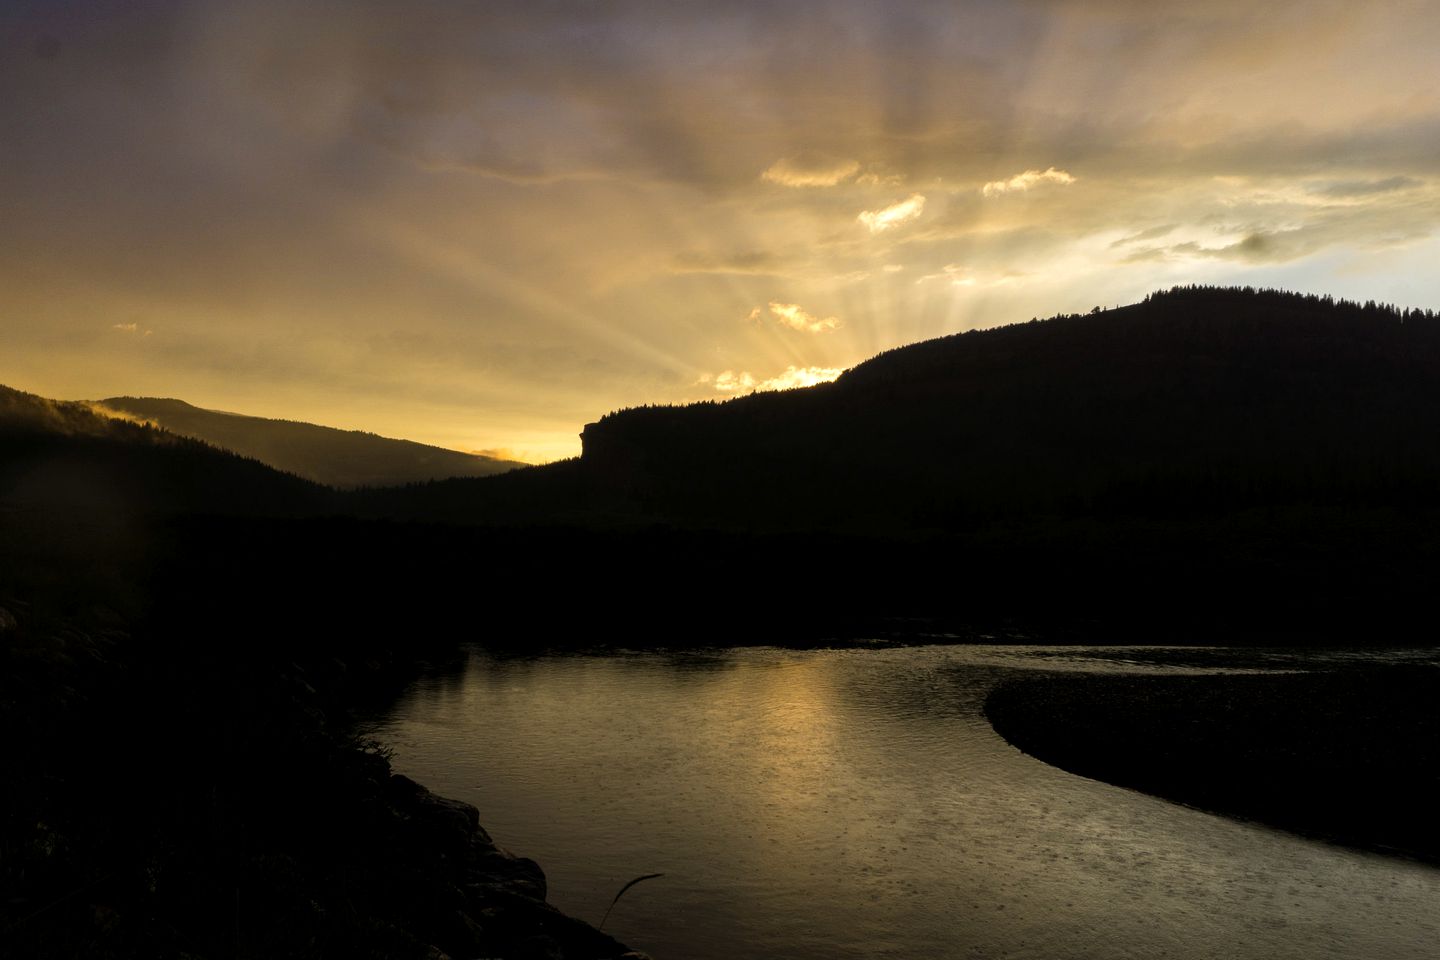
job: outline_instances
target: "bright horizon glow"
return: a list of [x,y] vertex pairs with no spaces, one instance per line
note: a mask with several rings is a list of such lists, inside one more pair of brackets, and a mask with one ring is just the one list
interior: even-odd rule
[[0,383],[51,397],[170,396],[199,405],[543,461],[578,454],[581,427],[620,407],[712,399],[845,369],[883,350],[940,335],[1129,302],[1181,282],[1268,286],[1439,308],[1440,132],[1440,6],[1420,0],[1371,5],[1285,0],[1277,4],[899,0],[882,8],[852,0],[707,5],[689,0],[553,8],[524,2],[300,5],[270,0],[201,0],[180,6],[66,0],[0,10]]

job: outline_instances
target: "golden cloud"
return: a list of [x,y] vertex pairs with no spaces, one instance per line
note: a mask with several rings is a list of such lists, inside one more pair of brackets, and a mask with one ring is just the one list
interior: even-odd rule
[[[768,304],[770,314],[780,324],[794,330],[811,333],[820,333],[834,330],[842,326],[842,322],[835,316],[817,318],[797,304],[772,301]],[[748,319],[757,323],[764,315],[758,307],[751,311]]]
[[711,385],[720,393],[737,393],[749,391],[763,391],[784,390],[811,386],[835,380],[843,371],[842,369],[815,366],[799,367],[790,364],[785,371],[773,377],[761,380],[746,371],[726,370],[714,375],[704,374],[698,382]]
[[1074,183],[1076,178],[1069,173],[1052,166],[1044,171],[1036,170],[1027,170],[1008,179],[988,182],[982,188],[982,194],[988,198],[1014,192],[1023,192],[1042,184],[1051,183],[1065,185]]
[[798,188],[815,187],[831,187],[855,175],[861,169],[858,161],[841,159],[802,158],[781,158],[760,174],[762,179],[785,186]]
[[868,227],[872,234],[881,233],[916,219],[922,214],[926,200],[924,196],[917,193],[903,200],[877,210],[860,212],[857,219]]

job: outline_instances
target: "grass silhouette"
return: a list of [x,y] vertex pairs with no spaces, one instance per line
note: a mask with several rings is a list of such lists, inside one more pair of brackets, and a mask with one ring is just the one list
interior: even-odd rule
[[663,877],[664,873],[653,873],[642,875],[631,880],[622,887],[613,899],[598,925],[596,929],[603,930],[604,925],[615,905],[619,900],[629,889],[643,881],[656,878]]

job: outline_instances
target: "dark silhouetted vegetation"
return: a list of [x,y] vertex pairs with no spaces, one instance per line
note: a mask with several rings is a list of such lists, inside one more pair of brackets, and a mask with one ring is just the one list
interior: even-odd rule
[[1219,813],[1246,818],[1325,839],[1440,863],[1440,826],[1434,814],[1440,799],[1440,712],[1435,709],[1436,672],[1432,669],[1410,667],[1307,674],[1164,677],[1073,675],[1011,681],[993,690],[985,709],[996,730],[1020,750],[1069,771]]
[[1440,452],[1431,441],[1440,423],[1440,324],[1433,315],[1275,292],[1183,288],[1122,308],[957,335],[891,351],[853,368],[832,384],[715,404],[622,411],[586,427],[584,462],[593,485],[614,488],[640,516],[766,529],[965,531],[995,520],[1042,515],[1177,519],[1279,505],[1426,505],[1440,470]]

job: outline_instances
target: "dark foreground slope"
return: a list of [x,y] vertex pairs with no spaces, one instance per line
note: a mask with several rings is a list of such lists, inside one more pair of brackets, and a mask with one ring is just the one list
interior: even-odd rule
[[[0,794],[0,955],[19,958],[432,958],[440,956],[619,958],[627,948],[547,905],[544,874],[536,864],[498,848],[480,826],[474,808],[438,797],[389,770],[384,751],[353,736],[348,710],[365,698],[392,688],[405,676],[406,661],[365,635],[362,619],[344,616],[303,626],[340,631],[284,650],[261,634],[278,626],[253,610],[227,609],[190,623],[182,636],[151,622],[55,620],[50,596],[28,602],[5,596],[0,617],[0,719],[9,743]],[[240,618],[250,630],[225,630],[224,617]]]
[[257,417],[203,409],[176,399],[116,397],[100,401],[100,407],[148,420],[173,433],[195,438],[319,483],[341,488],[394,485],[457,477],[480,477],[503,473],[522,464],[359,431],[350,431],[301,422]]
[[[353,714],[398,691],[424,658],[447,656],[456,639],[486,639],[456,599],[462,586],[474,601],[473,569],[460,572],[445,536],[321,515],[337,507],[333,492],[222,451],[154,429],[97,417],[87,407],[0,391],[0,721],[8,751],[0,771],[0,956],[115,958],[298,957],[619,957],[625,947],[547,906],[540,868],[498,849],[479,826],[476,812],[390,774],[383,750],[356,738]],[[446,557],[417,565],[414,554]]]
[[1305,674],[1168,677],[1069,675],[1002,683],[989,697],[985,711],[999,734],[1022,751],[1072,772],[1211,811],[1246,818],[1311,836],[1440,863],[1440,826],[1434,814],[1440,802],[1440,710],[1435,709],[1440,677],[1432,668],[1394,667]]

